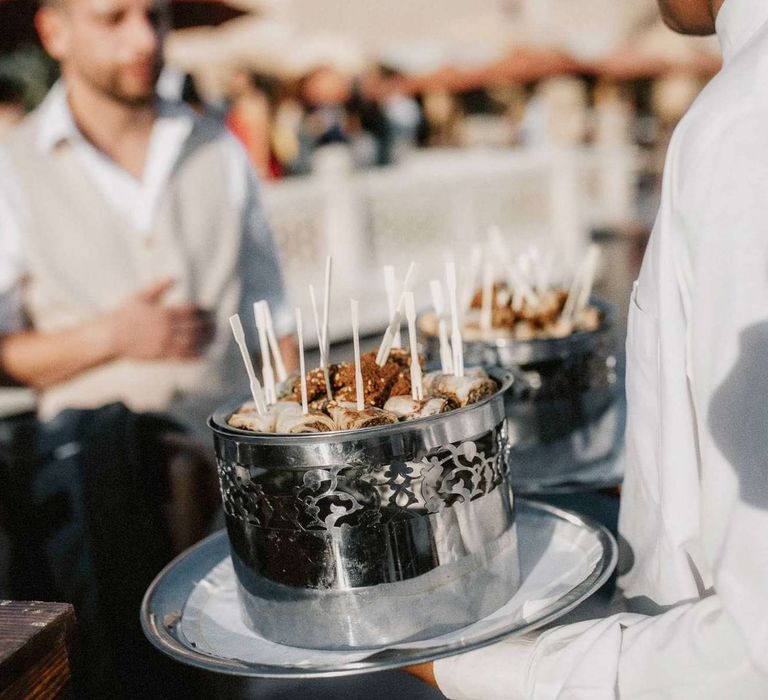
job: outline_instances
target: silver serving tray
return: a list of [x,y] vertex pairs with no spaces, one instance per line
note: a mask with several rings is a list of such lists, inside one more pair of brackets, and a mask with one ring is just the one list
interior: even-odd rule
[[[217,655],[188,639],[184,632],[186,605],[194,591],[229,554],[228,540],[224,531],[215,534],[180,555],[159,574],[146,593],[141,610],[141,621],[146,636],[160,650],[180,662],[211,671],[237,676],[272,678],[311,678],[349,675],[403,667],[465,652],[495,643],[508,636],[523,634],[560,618],[599,589],[612,573],[617,562],[617,543],[607,529],[589,518],[547,505],[518,499],[516,504],[518,534],[520,546],[520,574],[523,584],[550,554],[542,533],[553,531],[557,527],[568,536],[577,555],[587,561],[589,548],[592,564],[581,579],[555,599],[538,606],[529,615],[494,615],[451,636],[419,643],[418,647],[399,646],[353,652],[347,656],[334,653],[332,662],[322,661],[297,664],[275,664]],[[253,641],[257,656],[260,640]]]

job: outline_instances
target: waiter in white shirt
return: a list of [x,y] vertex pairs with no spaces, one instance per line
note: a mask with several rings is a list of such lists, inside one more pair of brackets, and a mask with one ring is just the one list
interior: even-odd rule
[[247,384],[226,319],[237,311],[248,325],[253,316],[252,301],[268,299],[287,364],[292,365],[291,315],[285,301],[275,245],[259,204],[256,179],[240,146],[221,126],[183,106],[161,101],[154,90],[161,66],[162,42],[168,23],[167,3],[162,0],[47,0],[37,14],[36,25],[45,48],[61,65],[62,78],[39,108],[5,139],[0,152],[0,369],[6,377],[39,390],[42,414],[47,417],[66,407],[93,407],[120,400],[135,410],[166,410],[203,435],[206,415],[219,403],[242,391]]
[[716,29],[724,57],[723,69],[701,94],[677,129],[667,157],[660,210],[632,299],[627,340],[629,420],[627,430],[628,462],[619,525],[623,548],[619,584],[629,612],[599,620],[564,626],[414,669],[417,674],[436,683],[448,698],[459,699],[661,698],[703,700],[768,698],[768,1],[757,0],[661,0],[665,20],[676,30],[700,34]]

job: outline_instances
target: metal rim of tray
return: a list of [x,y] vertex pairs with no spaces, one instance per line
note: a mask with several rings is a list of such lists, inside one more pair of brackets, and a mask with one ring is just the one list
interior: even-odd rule
[[141,622],[144,633],[153,645],[176,661],[202,669],[234,676],[280,679],[303,679],[352,675],[394,669],[435,660],[487,646],[514,634],[522,634],[541,627],[565,615],[599,589],[608,579],[615,568],[618,557],[618,548],[615,538],[603,525],[584,515],[539,502],[516,499],[516,507],[545,513],[591,531],[601,545],[603,555],[585,579],[563,596],[540,611],[524,625],[510,621],[509,625],[469,640],[431,648],[374,650],[365,659],[338,666],[317,667],[309,669],[303,667],[266,665],[216,657],[198,651],[186,643],[178,629],[184,607],[194,587],[211,569],[210,557],[206,556],[207,549],[227,542],[224,531],[213,534],[178,556],[159,573],[146,592],[141,607]]

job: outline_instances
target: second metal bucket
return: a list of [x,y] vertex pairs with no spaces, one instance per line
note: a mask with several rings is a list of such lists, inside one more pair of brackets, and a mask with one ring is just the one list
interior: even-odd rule
[[[522,341],[504,338],[463,342],[466,364],[503,368],[515,373],[517,380],[509,388],[506,398],[508,444],[507,448],[508,477],[513,488],[522,493],[545,491],[549,487],[578,482],[582,474],[615,460],[621,449],[624,428],[623,389],[617,370],[616,336],[614,330],[614,307],[594,298],[591,303],[602,311],[602,323],[596,331],[578,332],[564,338],[536,339]],[[437,336],[425,330],[432,325],[426,316],[420,320],[420,338],[429,363],[439,362],[439,342]]]

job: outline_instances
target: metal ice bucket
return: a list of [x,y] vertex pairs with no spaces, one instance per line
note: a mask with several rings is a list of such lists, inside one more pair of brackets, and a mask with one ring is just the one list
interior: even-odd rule
[[[504,338],[464,342],[465,364],[505,368],[517,376],[506,395],[508,480],[518,491],[537,490],[575,480],[578,474],[617,457],[622,443],[624,419],[620,400],[623,389],[616,370],[615,306],[594,298],[590,302],[602,311],[603,321],[598,330],[578,333],[562,338],[520,341]],[[439,338],[426,332],[420,322],[420,339],[429,364],[439,363]]]
[[492,375],[501,383],[499,392],[476,404],[441,415],[357,431],[296,435],[259,434],[228,427],[227,420],[237,405],[220,410],[211,417],[228,533],[245,624],[265,638],[286,645],[328,649],[366,648],[432,637],[473,623],[502,606],[519,586],[517,550],[512,499],[506,483],[503,453],[505,442],[504,394],[513,381],[511,373],[497,369]]

